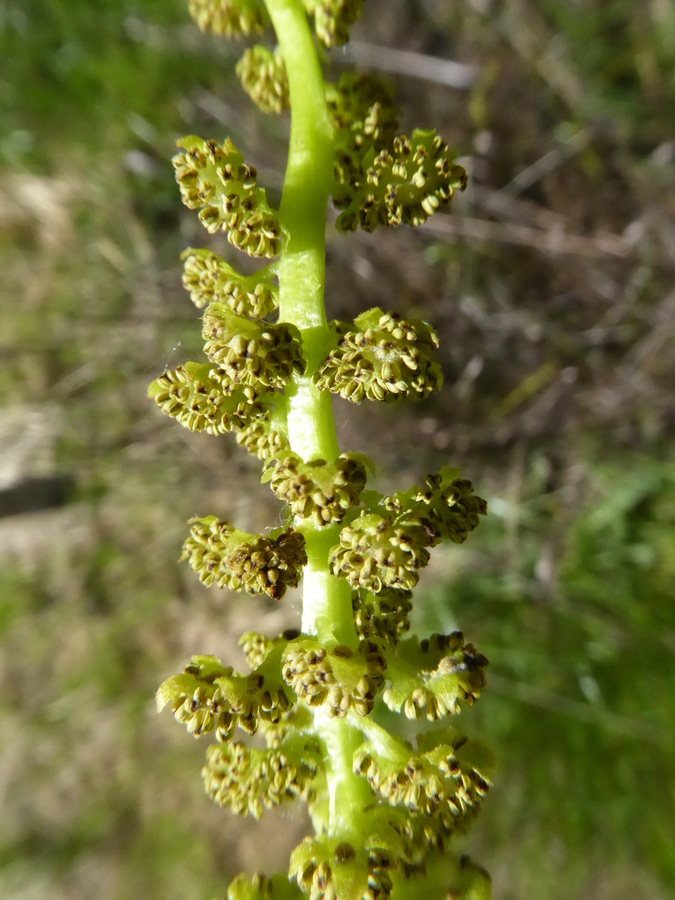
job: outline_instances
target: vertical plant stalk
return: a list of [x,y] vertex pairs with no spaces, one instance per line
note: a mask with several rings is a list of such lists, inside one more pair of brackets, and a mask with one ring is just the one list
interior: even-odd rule
[[[202,29],[241,39],[274,26],[280,48],[248,47],[236,68],[243,86],[264,113],[291,109],[290,147],[280,210],[271,210],[256,173],[232,143],[185,136],[173,161],[182,197],[211,234],[225,233],[229,242],[254,258],[274,260],[251,275],[242,274],[209,249],[186,250],[183,282],[202,314],[205,361],[189,361],[156,377],[148,391],[162,411],[188,429],[218,435],[235,431],[238,443],[263,462],[262,479],[288,507],[282,526],[251,535],[215,515],[192,518],[182,554],[203,583],[282,600],[287,588],[303,587],[302,631],[270,636],[247,631],[241,638],[249,673],[239,673],[212,656],[194,655],[182,672],[165,680],[156,694],[159,711],[167,705],[193,736],[213,735],[202,774],[208,795],[221,806],[259,818],[264,809],[300,797],[308,806],[314,829],[291,853],[288,874],[237,876],[228,888],[228,900],[397,900],[420,895],[478,900],[489,896],[489,876],[463,857],[447,858],[446,840],[470,821],[490,786],[490,755],[451,728],[421,733],[412,744],[395,725],[389,733],[373,719],[376,701],[409,719],[441,720],[474,703],[485,684],[486,658],[459,633],[407,638],[412,592],[433,548],[443,541],[464,542],[488,507],[456,469],[445,466],[416,485],[387,497],[366,487],[369,460],[358,453],[339,453],[330,393],[355,403],[423,399],[442,386],[442,371],[432,355],[439,342],[429,323],[374,308],[345,323],[328,323],[324,304],[326,211],[329,194],[340,213],[335,224],[340,232],[421,224],[465,185],[466,176],[453,151],[433,129],[398,134],[397,113],[389,88],[371,76],[346,73],[338,83],[325,84],[308,18],[313,19],[316,41],[328,47],[344,44],[364,0],[189,0],[190,11]],[[266,749],[235,740],[236,731],[263,735]]]
[[[287,165],[279,217],[288,238],[278,266],[280,320],[299,328],[307,367],[305,374],[295,376],[285,391],[288,403],[287,425],[290,447],[307,461],[321,457],[331,463],[339,454],[330,392],[319,392],[312,379],[318,365],[325,356],[330,336],[324,304],[325,268],[325,222],[333,162],[333,135],[326,102],[323,77],[304,8],[299,0],[265,0],[283,55],[288,75],[291,104],[291,130]],[[352,613],[350,584],[329,572],[329,550],[338,541],[340,525],[321,529],[304,520],[298,526],[305,536],[308,561],[303,574],[302,633],[316,635],[322,643],[336,642],[356,649],[357,639]],[[353,773],[353,753],[363,738],[342,719],[331,719],[319,709],[314,715],[318,733],[322,736],[329,764],[327,771],[331,835],[349,834],[359,808],[373,799],[367,782]]]

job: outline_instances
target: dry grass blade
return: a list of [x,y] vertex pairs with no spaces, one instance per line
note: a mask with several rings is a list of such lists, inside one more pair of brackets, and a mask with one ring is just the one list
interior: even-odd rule
[[419,53],[380,46],[366,42],[352,40],[344,49],[343,56],[350,62],[364,67],[438,83],[448,87],[460,90],[466,90],[472,87],[478,76],[477,67],[470,65]]
[[[571,255],[590,259],[609,258],[629,260],[639,257],[638,249],[628,240],[618,235],[604,234],[593,236],[586,236],[569,234],[557,229],[546,230],[512,223],[499,223],[477,218],[462,218],[443,215],[427,221],[423,227],[425,231],[437,237],[453,241],[464,239],[481,243],[502,243],[528,247],[553,255]],[[668,268],[673,266],[672,261],[662,256],[660,263]]]

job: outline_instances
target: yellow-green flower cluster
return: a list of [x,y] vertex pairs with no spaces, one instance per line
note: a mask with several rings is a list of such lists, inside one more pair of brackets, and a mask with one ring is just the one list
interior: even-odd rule
[[292,852],[289,877],[297,879],[298,886],[312,900],[386,900],[393,888],[391,874],[398,869],[406,875],[412,849],[409,837],[405,833],[404,819],[396,810],[380,808],[374,805],[359,816],[358,831],[350,841],[343,836],[323,835],[315,839],[307,838]]
[[192,569],[198,573],[201,582],[207,586],[227,587],[233,590],[244,590],[251,594],[267,594],[274,599],[282,599],[288,587],[297,587],[301,576],[301,569],[307,562],[304,537],[293,529],[278,530],[267,536],[245,533],[234,528],[226,522],[211,517],[190,519],[191,535],[184,543],[182,559],[187,559]]
[[291,858],[291,874],[295,874],[299,887],[310,900],[381,900],[386,900],[392,889],[392,882],[389,870],[392,866],[392,858],[387,848],[374,847],[367,851],[348,842],[327,839],[315,840],[307,838],[296,850]]
[[245,430],[255,421],[268,416],[267,396],[259,388],[240,383],[234,383],[223,369],[207,364],[189,362],[174,369],[168,369],[150,384],[147,395],[155,400],[161,411],[192,431],[202,431],[215,435],[233,431],[237,432]]
[[274,53],[264,46],[256,45],[246,50],[236,68],[236,72],[245,91],[262,112],[269,114],[278,114],[289,107],[289,89],[288,78],[283,58],[278,48]]
[[462,543],[479,523],[479,516],[487,515],[487,502],[473,493],[473,487],[470,481],[458,478],[459,470],[443,467],[438,474],[427,475],[425,488],[421,490],[415,487],[408,491],[398,493],[383,500],[384,507],[399,518],[417,518],[423,525],[428,534],[433,535],[432,546],[444,540],[449,540],[455,543]]
[[181,255],[184,261],[183,286],[189,291],[192,302],[200,309],[213,302],[228,306],[235,314],[249,318],[265,318],[274,313],[278,305],[278,288],[269,269],[265,267],[253,274],[246,276],[238,272],[215,253],[204,249],[188,249]]
[[256,420],[236,434],[237,443],[253,455],[264,461],[287,449],[289,445],[285,435],[271,427],[269,421]]
[[[336,140],[343,143],[350,142],[362,156],[368,139],[380,147],[395,136],[398,122],[398,115],[391,88],[381,80],[368,73],[344,72],[337,83],[327,83],[325,90],[328,109],[337,133]],[[379,125],[373,124],[379,118]]]
[[300,333],[295,326],[285,323],[269,324],[238,316],[227,306],[219,303],[210,303],[204,314],[202,334],[205,340],[204,351],[211,361],[215,364],[236,384],[248,385],[258,388],[282,388],[294,373],[303,373],[305,366],[301,351]]
[[259,820],[264,810],[277,806],[285,800],[304,796],[317,772],[317,761],[320,757],[320,752],[316,739],[302,739],[296,735],[291,735],[276,748],[263,750],[248,748],[240,742],[210,746],[207,751],[207,762],[202,771],[206,793],[218,804],[229,808],[237,815],[250,814]]
[[[388,746],[396,751],[389,755],[380,747],[368,741],[359,747],[354,756],[354,770],[367,778],[375,794],[393,807],[404,807],[414,816],[423,816],[433,819],[433,824],[443,836],[450,835],[477,807],[492,785],[485,769],[491,760],[479,745],[475,753],[465,737],[453,735],[445,742],[446,735],[420,735],[418,752],[414,753],[399,740],[392,740]],[[423,753],[425,741],[438,741]]]
[[257,174],[255,169],[245,163],[242,156],[228,138],[222,145],[212,140],[206,141],[195,136],[188,136],[177,143],[183,149],[172,159],[183,201],[190,209],[200,209],[199,219],[210,233],[226,232],[228,240],[237,248],[254,257],[274,257],[280,253],[282,246],[282,230],[277,218],[268,205],[264,189],[257,187]]
[[427,488],[424,492],[416,488],[382,499],[375,512],[364,510],[341,530],[338,544],[331,549],[330,562],[333,573],[346,578],[353,588],[378,594],[384,589],[411,591],[419,581],[420,569],[428,564],[430,557],[429,549],[447,538],[459,544],[478,525],[480,515],[485,514],[487,506],[483,499],[474,495],[471,482],[457,478],[458,471],[444,467],[439,474],[427,476]]
[[351,200],[350,190],[362,180],[362,160],[372,151],[377,152],[389,146],[395,137],[398,124],[398,111],[394,103],[392,91],[387,85],[370,74],[345,72],[338,83],[326,85],[326,100],[336,133],[334,152],[334,184],[332,194],[335,205],[343,209]]
[[305,463],[299,455],[289,450],[270,458],[264,471],[262,481],[269,481],[274,494],[289,505],[293,515],[300,518],[309,519],[319,528],[341,521],[348,510],[359,505],[361,493],[365,487],[367,476],[365,464],[358,454],[342,454],[331,464],[319,458]]
[[224,742],[231,739],[237,722],[237,716],[224,696],[216,681],[220,678],[232,676],[233,671],[232,667],[225,667],[213,657],[195,656],[181,674],[174,676],[163,683],[157,693],[157,707],[160,712],[168,703],[177,721],[186,725],[188,732],[197,737],[213,732],[217,739]]
[[314,16],[316,37],[327,47],[340,46],[349,41],[349,27],[361,16],[364,0],[302,0],[308,13]]
[[412,592],[408,590],[397,590],[390,588],[384,588],[376,594],[364,589],[354,590],[352,601],[355,628],[360,639],[395,644],[410,627],[409,615],[412,609]]
[[354,231],[358,226],[371,233],[379,224],[396,226],[402,223],[418,227],[440,207],[448,204],[456,191],[465,189],[467,178],[465,170],[454,162],[456,155],[434,130],[415,129],[410,137],[403,135],[395,136],[388,147],[376,152],[375,146],[361,158],[360,171],[352,176],[348,185],[342,184],[336,192],[337,205],[343,210],[337,220],[336,227],[343,232]]
[[314,379],[319,390],[327,389],[357,404],[364,398],[388,402],[404,399],[422,399],[441,386],[443,378],[439,364],[433,360],[433,353],[439,344],[434,329],[421,320],[406,321],[394,313],[383,313],[381,309],[375,308],[358,316],[354,322],[355,330],[347,331],[338,338],[337,346],[317,369]]
[[238,674],[212,656],[194,656],[183,672],[168,679],[161,685],[157,693],[157,706],[160,711],[168,704],[176,719],[186,725],[188,732],[197,737],[213,732],[220,743],[230,741],[237,725],[248,734],[255,734],[261,722],[275,724],[290,710],[295,698],[281,679],[277,658],[270,660],[267,666],[263,664],[249,675]]
[[268,20],[266,10],[262,0],[189,0],[189,13],[202,31],[210,31],[229,38],[239,38],[261,33]]
[[433,721],[459,712],[460,700],[471,706],[477,698],[486,682],[484,670],[489,661],[471,643],[465,644],[462,632],[454,632],[448,635],[435,634],[421,641],[416,637],[401,641],[394,647],[387,648],[383,651],[387,662],[387,679],[389,683],[383,695],[384,702],[392,711],[404,713],[408,719],[426,718]]
[[339,544],[331,550],[330,561],[333,574],[345,577],[352,587],[378,593],[384,588],[407,591],[415,587],[419,579],[419,570],[428,564],[430,556],[421,530],[398,526],[394,519],[373,513],[363,512],[359,517],[341,530]]
[[346,646],[338,645],[328,650],[314,639],[302,638],[289,643],[283,652],[283,678],[299,698],[310,706],[325,706],[330,716],[344,718],[351,709],[357,716],[366,716],[373,710],[375,697],[384,685],[384,673],[386,663],[379,646],[375,642],[361,641],[356,653]]

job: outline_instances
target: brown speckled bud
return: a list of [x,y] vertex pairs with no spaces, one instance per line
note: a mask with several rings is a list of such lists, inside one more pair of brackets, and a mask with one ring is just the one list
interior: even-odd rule
[[225,231],[230,243],[252,257],[273,257],[280,254],[282,247],[282,230],[277,218],[267,203],[265,191],[257,186],[257,174],[255,169],[247,164],[228,138],[222,145],[190,135],[177,143],[183,149],[172,159],[183,201],[190,209],[200,209],[199,219],[210,233]]

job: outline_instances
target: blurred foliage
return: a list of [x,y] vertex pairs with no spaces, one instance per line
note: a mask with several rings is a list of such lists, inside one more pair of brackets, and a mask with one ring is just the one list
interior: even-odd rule
[[[534,460],[518,499],[493,498],[488,526],[453,564],[450,582],[430,589],[427,624],[448,627],[448,616],[468,632],[490,659],[486,699],[471,710],[472,728],[499,749],[503,768],[499,791],[486,810],[488,844],[481,850],[500,856],[499,837],[505,830],[536,846],[541,859],[563,879],[571,866],[580,882],[592,867],[610,868],[616,862],[659,873],[667,885],[675,879],[675,796],[670,788],[675,761],[672,733],[675,722],[673,655],[675,651],[675,607],[672,601],[675,529],[675,465],[637,456],[576,471],[577,485],[546,486],[547,462],[541,457]],[[547,889],[546,897],[571,897],[569,885]],[[583,495],[579,505],[568,502],[571,488]],[[529,875],[520,872],[522,886]]]
[[182,0],[76,0],[31,0],[15,2],[3,2],[0,36],[0,52],[12,65],[5,68],[0,85],[0,106],[2,146],[6,159],[40,166],[52,159],[55,152],[81,155],[122,144],[126,124],[134,116],[141,116],[149,127],[176,128],[181,88],[208,80],[212,66],[207,55],[201,55],[181,41],[181,28],[190,35]]
[[[468,848],[492,870],[496,900],[665,899],[675,878],[673,569],[675,469],[665,460],[673,424],[671,215],[675,168],[675,14],[669,2],[519,0],[515,2],[369,0],[359,38],[476,64],[480,75],[469,95],[408,78],[396,82],[407,110],[472,156],[473,180],[461,215],[488,218],[478,190],[497,190],[589,124],[590,140],[527,187],[504,219],[532,229],[531,243],[513,245],[506,230],[483,242],[398,233],[329,241],[329,300],[333,316],[346,318],[397,295],[396,307],[429,319],[439,332],[447,387],[439,398],[397,414],[337,406],[342,447],[366,452],[410,484],[444,463],[458,464],[490,500],[490,515],[469,546],[441,556],[425,586],[429,604],[417,612],[420,629],[459,627],[490,659],[488,689],[466,719],[472,732],[487,737],[503,763],[501,777]],[[205,799],[199,776],[203,750],[153,713],[153,694],[160,681],[197,651],[236,660],[236,636],[250,624],[272,633],[297,622],[299,600],[233,602],[203,590],[176,562],[190,515],[234,514],[238,527],[259,530],[276,517],[277,504],[258,482],[257,466],[225,439],[182,435],[154,414],[144,395],[149,380],[199,349],[199,323],[180,285],[179,251],[207,240],[183,215],[169,162],[176,136],[186,133],[231,134],[275,189],[283,169],[285,125],[262,121],[232,77],[237,48],[208,40],[191,25],[182,0],[3,0],[0,8],[0,178],[0,404],[0,488],[26,473],[74,473],[77,495],[62,509],[0,519],[0,893],[11,900],[214,897],[237,869],[254,867],[260,845],[282,858],[304,823],[267,815],[254,835]],[[546,254],[536,236],[556,227],[584,236],[633,234],[619,257]]]
[[538,5],[559,38],[559,42],[569,49],[569,57],[579,77],[591,90],[587,109],[592,114],[613,114],[625,117],[637,128],[647,129],[642,138],[649,141],[655,111],[659,118],[672,120],[675,115],[675,9],[670,2],[654,2],[639,6],[629,0],[590,0],[574,3],[560,3],[553,0],[542,0]]

